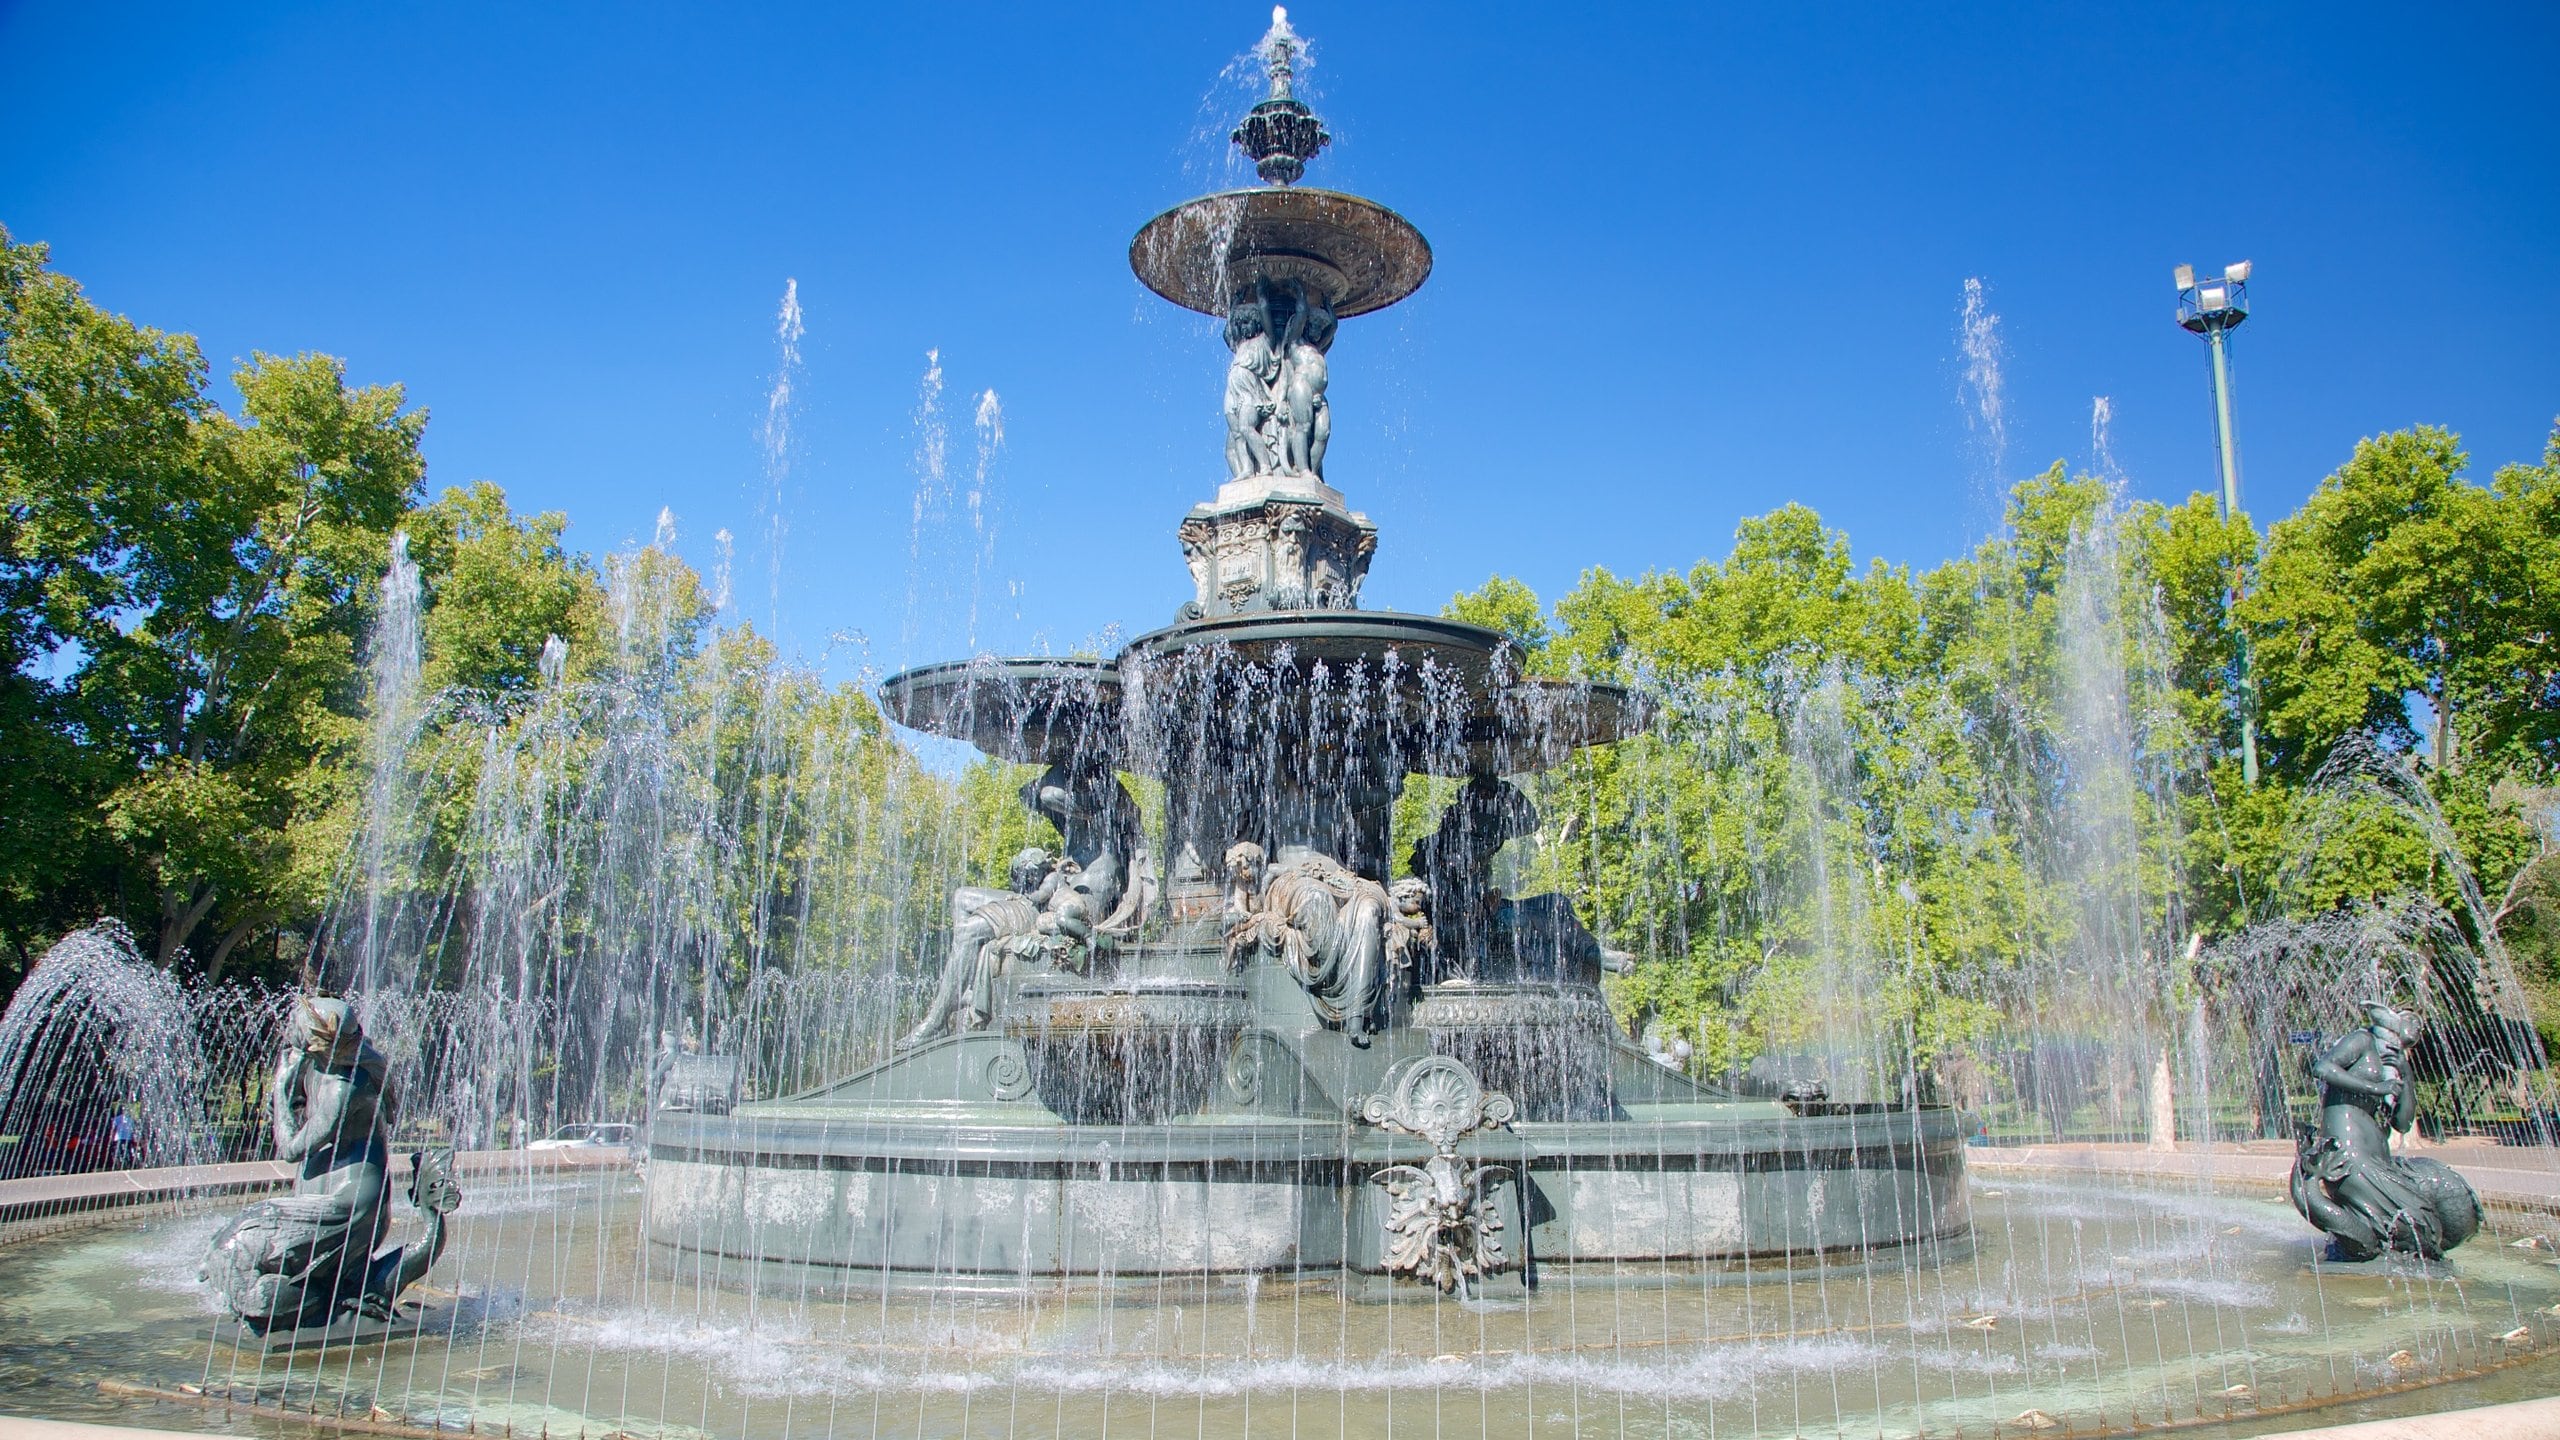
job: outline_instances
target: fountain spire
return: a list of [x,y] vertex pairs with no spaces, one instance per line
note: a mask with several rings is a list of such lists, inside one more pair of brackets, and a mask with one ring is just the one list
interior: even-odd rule
[[1293,88],[1306,47],[1277,6],[1269,29],[1255,48],[1269,76],[1269,96],[1253,106],[1230,137],[1254,162],[1263,185],[1193,199],[1160,215],[1141,229],[1129,249],[1132,269],[1151,290],[1176,304],[1220,318],[1229,357],[1223,394],[1228,478],[1213,499],[1193,508],[1177,531],[1195,591],[1178,613],[1185,622],[1281,610],[1353,610],[1377,540],[1376,526],[1324,477],[1333,422],[1328,357],[1340,321],[1394,305],[1421,285],[1430,271],[1430,246],[1408,221],[1374,200],[1296,184],[1331,136]]
[[1257,174],[1269,185],[1286,187],[1297,182],[1303,175],[1306,163],[1328,144],[1331,137],[1309,107],[1295,97],[1293,59],[1302,44],[1289,25],[1285,7],[1274,6],[1272,25],[1257,48],[1264,58],[1271,85],[1269,97],[1256,105],[1232,133],[1231,138],[1255,163]]

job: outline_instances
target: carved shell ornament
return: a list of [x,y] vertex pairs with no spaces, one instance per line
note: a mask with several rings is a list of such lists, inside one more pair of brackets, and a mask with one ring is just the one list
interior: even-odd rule
[[1390,1073],[1390,1086],[1386,1091],[1363,1098],[1359,1116],[1369,1124],[1421,1137],[1443,1153],[1453,1150],[1460,1139],[1478,1129],[1507,1127],[1517,1111],[1510,1097],[1498,1091],[1489,1092],[1464,1064],[1447,1056],[1432,1055],[1406,1062]]

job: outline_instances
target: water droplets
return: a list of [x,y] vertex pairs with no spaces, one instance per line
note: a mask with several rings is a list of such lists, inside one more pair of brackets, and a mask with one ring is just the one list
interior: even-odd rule
[[[783,573],[788,511],[787,484],[794,462],[793,431],[802,366],[801,342],[806,331],[795,278],[788,279],[776,318],[776,368],[759,434],[764,486],[759,500],[765,518],[769,590],[768,624],[778,630],[780,621],[779,599]],[[718,608],[727,609],[730,599],[727,579],[729,532],[720,531],[723,555]]]
[[2000,333],[2000,317],[1989,308],[1987,284],[1977,276],[1965,279],[1956,332],[1962,369],[1961,388],[1967,422],[1982,444],[1987,471],[1995,482],[2006,473],[2008,437],[2003,369],[2004,346]]

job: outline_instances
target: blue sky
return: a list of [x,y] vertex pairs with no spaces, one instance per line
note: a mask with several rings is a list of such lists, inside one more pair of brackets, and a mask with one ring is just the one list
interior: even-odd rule
[[[1630,573],[1722,554],[1736,518],[1802,499],[1870,554],[1925,567],[1990,530],[2005,484],[2058,459],[2090,465],[2092,397],[2110,398],[2112,454],[2134,494],[2171,498],[2213,483],[2204,353],[2172,323],[2171,267],[2252,258],[2256,315],[2236,336],[2244,483],[2262,519],[2292,508],[2366,434],[2422,421],[2460,429],[2479,473],[2538,453],[2560,403],[2560,117],[2551,80],[2560,7],[1633,6],[1309,4],[1292,11],[1316,58],[1305,89],[1337,136],[1308,179],[1396,206],[1432,239],[1438,268],[1415,300],[1347,326],[1334,354],[1331,477],[1384,527],[1367,603],[1423,610],[1499,571],[1555,597],[1591,564]],[[735,604],[841,674],[976,649],[1061,649],[1166,623],[1187,588],[1171,529],[1222,477],[1215,334],[1141,290],[1124,264],[1129,235],[1167,205],[1244,179],[1223,138],[1251,96],[1228,70],[1268,21],[1259,4],[827,7],[111,5],[0,2],[0,217],[118,312],[199,335],[218,365],[253,351],[327,350],[430,408],[431,482],[497,481],[521,507],[565,510],[585,549],[646,539],[669,506],[687,556],[711,568],[715,530],[736,534]],[[1980,277],[2004,348],[2001,444],[1968,406],[1956,333],[1966,279]],[[768,464],[764,435],[786,279],[806,314],[784,468]],[[926,352],[940,351],[951,490],[918,497]],[[1006,430],[973,528],[973,395],[994,389]]]

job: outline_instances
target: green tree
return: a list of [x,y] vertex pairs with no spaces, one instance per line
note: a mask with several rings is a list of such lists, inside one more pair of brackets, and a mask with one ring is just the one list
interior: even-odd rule
[[397,388],[350,390],[337,360],[260,356],[237,373],[244,418],[236,422],[205,397],[205,369],[194,343],[103,313],[46,263],[44,247],[14,244],[0,231],[0,594],[0,714],[9,762],[0,766],[0,923],[20,960],[68,924],[121,910],[155,936],[163,963],[209,939],[204,958],[216,970],[244,937],[318,905],[327,868],[311,857],[329,838],[304,824],[341,787],[364,696],[358,650],[392,531],[417,491],[422,413],[403,413]]
[[276,893],[270,880],[311,869],[291,863],[294,848],[315,838],[296,834],[297,788],[316,766],[342,769],[359,731],[364,690],[358,654],[393,532],[420,486],[423,411],[403,411],[399,386],[349,389],[341,361],[315,354],[289,359],[260,355],[236,373],[246,423],[216,417],[200,423],[190,489],[165,533],[146,537],[138,565],[148,576],[139,616],[96,648],[83,683],[140,767],[104,800],[107,823],[156,901],[157,955],[167,965],[214,922],[213,964],[248,935],[316,902],[313,895]]
[[605,597],[592,562],[564,549],[567,518],[557,511],[525,516],[512,512],[500,487],[484,481],[449,490],[402,520],[426,586],[422,636],[426,690],[482,705],[505,706],[538,684],[544,647],[556,636],[582,663],[591,650]]
[[2480,753],[2518,766],[2544,782],[2560,777],[2560,422],[2556,422],[2540,464],[2502,466],[2491,484],[2500,521],[2491,542],[2505,548],[2501,570],[2508,596],[2508,627],[2479,668],[2487,681],[2472,711],[2476,728],[2469,744]]
[[2130,505],[2126,524],[2128,577],[2157,606],[2167,647],[2167,693],[2188,736],[2200,747],[2196,758],[2205,763],[2238,755],[2240,634],[2228,602],[2246,568],[2258,558],[2259,540],[2246,515],[2225,519],[2215,496],[2198,491],[2176,506],[2147,500]]
[[1596,570],[1558,604],[1552,664],[1648,683],[1665,708],[1654,733],[1589,753],[1547,777],[1541,788],[1552,879],[1587,901],[1586,918],[1646,958],[1615,994],[1630,1018],[1696,1041],[1710,1071],[1739,1064],[1770,1044],[1798,1044],[1852,1025],[1899,1037],[1906,1052],[1926,1056],[1981,1030],[1986,1012],[1955,976],[2014,957],[2033,917],[2009,836],[1944,818],[1981,811],[1981,780],[1956,695],[1923,672],[1932,646],[1923,591],[1901,569],[1854,565],[1846,539],[1801,505],[1743,521],[1724,560],[1629,582]]
[[90,665],[159,594],[162,559],[183,545],[185,518],[197,489],[197,431],[217,413],[204,395],[205,368],[193,340],[145,328],[96,308],[73,281],[49,269],[45,246],[17,244],[0,228],[0,946],[20,969],[58,932],[112,908],[117,856],[96,804],[131,765],[110,711],[93,705],[82,681]]
[[1526,655],[1534,657],[1544,650],[1551,638],[1539,599],[1528,586],[1514,578],[1494,575],[1478,589],[1458,595],[1441,609],[1444,617],[1499,631]]
[[[2301,771],[2316,767],[2339,736],[2361,729],[2408,748],[2424,746],[2439,772],[2459,766],[2473,744],[2534,753],[2545,763],[2560,654],[2553,590],[2560,560],[2560,505],[2550,467],[2510,467],[2490,489],[2463,482],[2467,459],[2450,431],[2420,427],[2360,442],[2348,464],[2324,480],[2300,512],[2273,526],[2255,588],[2240,609],[2253,637],[2269,732],[2281,761]],[[2425,709],[2424,721],[2411,713],[2413,698]]]

